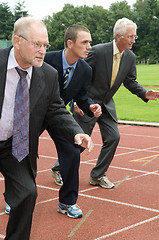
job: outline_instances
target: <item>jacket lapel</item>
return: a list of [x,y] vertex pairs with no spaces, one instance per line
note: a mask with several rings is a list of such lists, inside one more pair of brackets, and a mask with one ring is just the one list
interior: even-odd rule
[[105,99],[104,97],[104,102],[106,103],[110,100],[121,85],[123,81],[124,72],[125,72],[129,71],[127,70],[130,66],[129,61],[130,63],[130,57],[127,51],[125,50],[122,56],[120,64],[118,73],[115,81],[113,85],[106,94]]
[[[72,88],[77,88],[77,85],[79,81],[80,81],[78,71],[79,73],[78,69],[81,69],[80,65],[81,67],[80,59],[78,61],[75,69],[71,79],[66,89],[66,91],[69,91],[70,86],[72,90]],[[81,78],[81,75],[80,76]]]
[[106,71],[108,75],[109,83],[109,85],[111,81],[112,71],[113,56],[113,42],[111,42],[107,44],[106,53],[105,52],[106,58],[106,62],[105,64],[107,67]]
[[56,58],[56,65],[55,63],[56,67],[55,67],[58,72],[59,80],[60,89],[63,89],[63,81],[64,83],[63,71],[62,56],[62,51],[63,50],[59,51],[56,53],[54,57]]
[[6,81],[7,67],[9,53],[12,47],[5,49],[1,49],[0,52],[0,70],[1,68],[0,73],[0,119],[1,117],[2,107],[4,98],[4,94]]
[[30,114],[33,111],[34,107],[41,95],[44,89],[45,85],[45,84],[42,80],[44,74],[41,66],[39,69],[38,67],[34,67],[33,69],[32,80],[31,78],[30,94]]
[[123,81],[123,77],[122,77],[124,72],[128,70],[126,69],[129,68],[129,64],[128,63],[130,62],[130,58],[129,58],[127,53],[126,50],[125,50],[122,55],[121,61],[120,64],[118,73],[114,83],[115,86],[117,87],[121,85]]

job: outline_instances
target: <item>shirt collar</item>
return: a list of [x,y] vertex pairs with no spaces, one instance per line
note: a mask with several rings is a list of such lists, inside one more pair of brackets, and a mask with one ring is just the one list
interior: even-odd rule
[[74,64],[70,65],[68,64],[66,58],[65,57],[65,53],[64,55],[65,48],[62,53],[62,60],[63,66],[63,70],[65,70],[69,67],[73,68],[75,71],[75,68],[77,64],[78,61],[77,60]]
[[[118,53],[119,53],[119,50],[116,44],[115,39],[113,41],[113,56]],[[122,56],[123,52],[123,50],[121,53]]]
[[[17,62],[15,58],[14,51],[14,47],[13,47],[10,52],[8,62],[7,70],[12,69],[16,67],[19,67],[20,69],[24,70],[24,69],[21,68]],[[27,69],[26,68],[25,71],[27,71],[30,79],[31,79],[32,73],[32,69],[34,68],[30,67]]]

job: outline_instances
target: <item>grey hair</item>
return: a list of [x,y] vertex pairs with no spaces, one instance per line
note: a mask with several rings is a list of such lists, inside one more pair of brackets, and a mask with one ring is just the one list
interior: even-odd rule
[[137,29],[137,25],[131,20],[130,20],[127,18],[121,18],[123,19],[118,19],[115,24],[113,31],[113,35],[115,39],[117,34],[124,35],[128,27],[134,28],[135,30]]
[[13,37],[16,35],[20,36],[20,35],[24,36],[28,36],[28,34],[29,30],[32,25],[32,24],[36,23],[35,24],[37,23],[42,25],[46,28],[45,24],[40,20],[33,17],[28,16],[26,17],[22,17],[20,18],[15,22],[12,36],[12,43],[13,41]]

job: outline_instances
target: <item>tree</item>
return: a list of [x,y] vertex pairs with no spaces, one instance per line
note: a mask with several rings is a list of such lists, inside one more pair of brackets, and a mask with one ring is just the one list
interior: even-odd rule
[[66,28],[72,24],[80,24],[86,26],[90,30],[92,37],[92,45],[111,41],[113,38],[113,28],[115,23],[118,18],[124,17],[128,17],[132,16],[132,12],[129,5],[125,0],[119,3],[115,3],[111,5],[110,10],[105,9],[101,6],[97,6],[89,7],[85,5],[84,6],[76,7],[70,4],[65,4],[63,10],[55,14],[55,13],[51,16],[45,17],[44,21],[47,26],[52,51],[53,50],[62,49],[64,46],[64,39],[63,39]]
[[[111,41],[113,38],[113,28],[115,23],[119,18],[126,17],[134,21],[138,25],[137,34],[139,37],[136,42],[133,46],[133,50],[137,56],[137,60],[153,60],[158,60],[159,52],[159,41],[157,33],[159,32],[159,0],[137,0],[132,9],[125,0],[124,1],[118,2],[111,4],[109,10],[105,9],[101,6],[96,6],[90,7],[85,5],[83,6],[75,7],[70,4],[65,4],[63,9],[60,11],[44,18],[43,22],[44,21],[47,27],[51,46],[50,50],[56,50],[64,48],[64,34],[68,26],[72,24],[80,24],[86,26],[90,30],[92,37],[92,45]],[[11,11],[8,4],[4,3],[0,4],[0,39],[11,39],[11,36],[14,22],[20,17],[28,15],[28,11],[25,10],[25,2],[19,0],[15,6],[13,13]]]
[[24,0],[21,4],[20,0],[19,0],[15,6],[14,13],[14,15],[15,21],[19,19],[20,17],[24,17],[30,15],[27,13],[29,12],[25,10],[26,6],[25,8],[25,2]]
[[111,40],[112,38],[112,30],[111,19],[111,15],[109,11],[105,9],[101,6],[95,6],[94,4],[93,8],[85,6],[85,12],[83,16],[83,23],[85,23],[90,31],[92,36],[92,45],[98,44],[99,43],[103,43]]
[[5,39],[10,40],[11,38],[14,22],[14,17],[10,9],[10,8],[7,3],[3,3],[1,4],[0,5],[0,39]]
[[136,16],[136,21],[138,28],[137,32],[139,37],[135,46],[137,55],[139,60],[146,59],[144,60],[152,59],[156,59],[157,61],[159,54],[159,42],[157,34],[156,34],[159,30],[159,23],[155,18],[154,20],[154,16],[159,16],[159,2],[156,0],[137,0],[135,5],[134,3],[134,16]]
[[114,19],[114,25],[116,21],[121,18],[125,17],[131,19],[133,14],[133,13],[130,6],[128,5],[127,1],[123,1],[119,2],[113,3],[110,5],[109,11],[111,12],[112,16]]
[[133,20],[133,11],[132,11],[130,6],[128,5],[127,1],[120,1],[122,2],[117,2],[110,5],[109,12],[110,12],[110,16],[109,25],[111,22],[111,27],[112,37],[113,35],[113,29],[115,24],[117,20],[123,18],[123,17],[128,18],[128,19]]
[[65,4],[63,10],[55,14],[55,13],[51,16],[45,17],[44,21],[47,27],[51,46],[53,46],[49,49],[55,50],[64,48],[64,34],[68,26],[72,25],[73,24],[80,24],[85,26],[90,30],[92,37],[93,42],[92,43],[93,45],[98,43],[101,42],[109,41],[110,39],[110,34],[109,13],[107,9],[106,11],[103,7],[97,6],[93,6],[93,8],[86,6],[86,5],[78,7],[74,7],[74,6],[69,4]]

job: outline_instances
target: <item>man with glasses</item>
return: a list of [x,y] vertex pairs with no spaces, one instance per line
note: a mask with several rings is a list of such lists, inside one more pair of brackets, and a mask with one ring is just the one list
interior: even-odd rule
[[112,42],[95,45],[90,51],[86,60],[93,70],[93,77],[91,86],[88,92],[89,97],[91,97],[95,103],[101,104],[102,110],[102,115],[98,118],[90,118],[85,115],[82,117],[75,112],[75,118],[76,120],[87,134],[91,135],[93,129],[96,122],[98,123],[103,141],[103,145],[95,167],[91,171],[89,183],[92,185],[98,185],[104,188],[113,188],[115,184],[109,181],[105,174],[114,156],[120,137],[114,101],[113,100],[113,96],[122,84],[131,92],[141,98],[145,102],[159,98],[159,92],[151,90],[148,91],[141,86],[136,80],[136,61],[135,54],[131,51],[130,51],[137,38],[136,32],[137,28],[136,24],[127,18],[123,18],[116,21],[114,28],[114,39]]
[[24,39],[24,40],[28,42],[32,45],[34,46],[34,48],[38,49],[38,50],[42,48],[43,46],[45,50],[49,49],[51,45],[49,43],[45,44],[40,43],[36,42],[29,41],[27,38],[21,35],[18,36]]
[[39,137],[44,120],[59,133],[63,135],[70,143],[79,145],[87,148],[90,152],[93,148],[93,144],[90,137],[82,132],[83,131],[66,109],[63,101],[60,97],[58,78],[58,73],[53,67],[43,62],[49,42],[48,41],[48,35],[46,27],[43,22],[31,17],[25,17],[17,20],[14,25],[12,41],[14,46],[4,49],[0,49],[0,62],[1,70],[0,93],[0,127],[1,131],[0,138],[0,171],[5,179],[5,200],[11,207],[5,240],[29,240],[33,213],[37,196],[37,188],[35,179],[37,172],[37,157]]
[[[67,27],[64,37],[65,49],[57,51],[49,51],[47,52],[44,60],[58,71],[59,77],[60,95],[66,105],[72,100],[74,99],[78,104],[83,111],[89,115],[97,117],[101,115],[101,108],[99,104],[95,104],[87,95],[87,91],[91,81],[92,71],[91,67],[82,59],[87,57],[88,53],[91,48],[91,35],[89,30],[85,27],[81,25],[75,24]],[[79,172],[80,154],[80,150],[76,148],[62,136],[54,129],[48,125],[48,124],[45,120],[41,131],[43,131],[46,129],[53,140],[55,144],[57,150],[58,156],[58,161],[54,165],[51,171],[51,173],[54,178],[57,185],[62,186],[59,192],[59,203],[58,212],[63,213],[67,213],[67,216],[74,218],[78,218],[83,216],[82,211],[76,203],[77,202],[79,185]],[[42,44],[38,42],[33,42],[29,40],[23,35],[18,36],[33,46],[37,49],[43,48],[46,50],[49,46],[49,44]],[[9,215],[10,208],[6,202],[5,212]],[[67,69],[71,70],[68,73]]]

